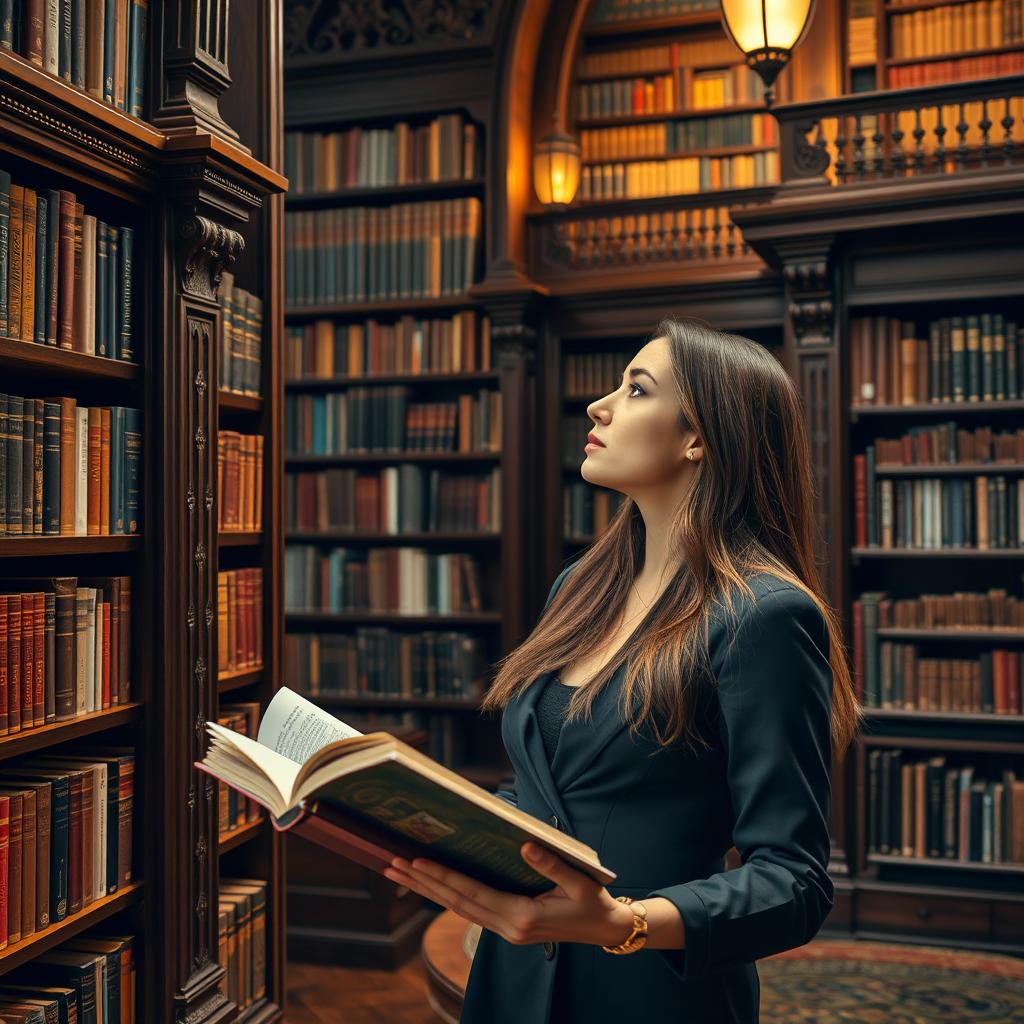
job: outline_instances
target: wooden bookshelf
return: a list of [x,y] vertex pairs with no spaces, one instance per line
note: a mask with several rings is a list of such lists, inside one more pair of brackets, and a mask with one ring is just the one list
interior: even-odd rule
[[287,209],[333,207],[354,203],[359,204],[401,202],[425,199],[454,197],[481,193],[485,183],[482,177],[477,176],[472,178],[433,182],[407,184],[373,188],[353,188],[324,191],[290,193],[284,202]]
[[[246,274],[244,251],[263,253],[266,280],[257,283],[273,315],[271,354],[280,340],[280,266],[267,256],[280,240],[281,201],[271,199],[285,189],[275,107],[281,104],[281,22],[277,4],[261,5],[255,15],[231,19],[221,0],[164,0],[147,8],[143,117],[132,116],[5,50],[0,50],[0,165],[19,186],[70,191],[89,216],[132,230],[130,361],[88,354],[89,323],[79,309],[72,330],[72,349],[0,337],[0,379],[6,395],[74,397],[81,408],[121,406],[141,410],[141,532],[133,535],[0,535],[0,567],[8,577],[123,575],[131,580],[129,701],[0,737],[0,763],[5,770],[20,767],[22,758],[116,747],[131,750],[135,760],[131,879],[76,913],[0,951],[0,974],[8,981],[37,956],[92,928],[134,936],[137,1020],[155,1024],[235,1021],[238,1011],[222,991],[226,965],[219,963],[216,808],[194,763],[206,752],[200,723],[217,716],[216,613],[218,544],[216,474],[217,411],[257,421],[270,440],[265,485],[269,496],[280,491],[273,468],[280,459],[280,408],[269,387],[260,399],[216,393],[222,324],[217,293],[223,271]],[[267,994],[256,1017],[270,1024],[283,1018],[283,866],[278,845],[268,836],[229,852],[232,871],[268,879],[266,928]],[[271,510],[253,547],[264,560],[269,592],[279,574],[274,544],[280,541],[280,521]],[[267,681],[276,675],[279,605],[268,601],[265,622]],[[242,106],[267,132],[268,146],[230,125]],[[180,25],[193,41],[184,51],[159,31],[162,24]],[[263,366],[268,384],[282,378],[270,355]],[[195,26],[213,22],[221,31],[207,38]]]
[[289,306],[285,312],[288,320],[328,318],[346,319],[370,317],[381,318],[406,314],[417,314],[424,315],[449,312],[480,307],[477,301],[464,295],[432,296],[414,298],[348,303],[296,305]]

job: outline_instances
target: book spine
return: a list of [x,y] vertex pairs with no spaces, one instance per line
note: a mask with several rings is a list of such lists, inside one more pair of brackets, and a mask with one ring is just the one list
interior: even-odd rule
[[35,277],[38,299],[34,305],[34,314],[33,337],[36,344],[46,344],[46,317],[47,309],[45,300],[47,293],[46,284],[48,271],[46,242],[48,229],[48,218],[53,215],[48,208],[48,201],[45,195],[39,194],[36,201]]
[[110,513],[109,531],[111,535],[119,535],[125,533],[124,502],[125,451],[125,407],[116,406],[111,408],[111,428]]
[[34,468],[35,460],[35,433],[34,399],[26,398],[22,400],[22,534],[33,534],[35,513],[34,504],[35,482]]
[[63,721],[75,717],[75,703],[77,664],[76,649],[76,578],[64,578],[57,581],[55,589],[56,658],[55,694],[54,701],[56,721]]
[[34,595],[35,640],[34,661],[34,675],[32,701],[32,723],[34,727],[42,726],[45,722],[45,709],[46,679],[48,664],[46,657],[48,652],[47,639],[46,600],[47,594],[37,591]]
[[25,789],[22,798],[22,916],[21,931],[23,940],[35,933],[37,916],[36,905],[36,795],[34,789]]
[[22,451],[23,413],[23,399],[19,396],[9,395],[7,417],[7,507],[7,534],[21,535],[22,531],[22,517],[23,513],[22,488],[23,455]]
[[94,332],[96,341],[95,346],[95,353],[100,356],[111,357],[110,341],[107,334],[106,310],[108,290],[108,271],[109,261],[107,225],[101,220],[96,221],[96,264]]
[[103,100],[103,61],[105,49],[104,36],[104,0],[88,0],[87,8],[86,25],[88,44],[86,50],[86,92],[98,99]]
[[124,411],[124,461],[125,465],[124,484],[124,508],[125,532],[129,534],[138,534],[141,529],[141,502],[140,487],[142,468],[141,410],[127,407]]
[[20,941],[22,922],[22,884],[21,880],[22,866],[22,851],[21,847],[22,829],[22,793],[10,793],[9,832],[8,888],[8,940],[12,945]]
[[56,535],[60,533],[60,485],[61,481],[60,464],[61,447],[60,449],[61,411],[59,403],[46,402],[44,415],[43,474],[43,533],[49,535]]
[[120,333],[117,357],[130,362],[134,354],[132,335],[132,279],[134,231],[131,227],[120,227],[120,280],[121,284],[120,299]]
[[8,596],[0,594],[0,735],[6,735],[8,731],[8,692],[9,670],[8,660],[9,656],[8,629]]
[[36,813],[37,817],[36,836],[37,857],[36,880],[37,904],[37,929],[42,930],[50,924],[51,889],[50,888],[52,808],[52,784],[48,782],[37,787]]
[[10,211],[10,197],[11,178],[9,173],[0,169],[0,337],[7,337],[9,332],[8,307],[9,253]]
[[116,37],[115,32],[115,16],[116,0],[104,0],[103,61],[103,92],[102,99],[109,104],[114,102],[114,69]]
[[119,865],[118,860],[120,841],[120,765],[116,759],[109,762],[110,770],[107,780],[107,828],[106,851],[106,890],[109,895],[116,892],[119,886]]
[[43,535],[44,446],[45,442],[45,402],[41,399],[33,399],[34,413],[33,478],[33,518],[32,533],[36,535]]
[[8,690],[7,694],[8,724],[8,733],[20,732],[21,728],[21,680],[22,664],[21,641],[22,632],[20,595],[15,594],[8,597]]
[[22,186],[12,183],[9,189],[8,304],[8,327],[7,336],[16,339],[21,339],[22,283],[24,190]]
[[47,262],[46,293],[46,344],[54,347],[58,346],[58,318],[59,296],[60,225],[61,195],[59,191],[51,189],[47,191],[47,199],[48,211],[46,241],[48,257]]
[[32,342],[34,337],[35,286],[36,208],[37,193],[26,185],[23,195],[22,283],[21,290],[22,313],[20,338],[25,341]]
[[130,57],[128,99],[129,112],[135,117],[143,118],[144,112],[146,61],[147,0],[132,0],[130,15]]
[[71,82],[77,88],[85,90],[86,83],[86,0],[70,0],[71,14]]
[[56,643],[56,598],[53,592],[45,593],[44,622],[46,653],[46,670],[44,704],[44,723],[49,724],[56,720],[55,709],[56,677],[57,666]]
[[76,536],[88,536],[89,452],[88,448],[89,432],[89,408],[80,405],[76,410],[75,437],[75,511],[74,532]]
[[70,816],[70,776],[62,775],[53,779],[52,790],[52,813],[50,883],[50,909],[51,923],[65,919],[68,912],[69,890]]
[[61,0],[59,8],[60,13],[59,17],[60,33],[58,47],[58,73],[65,81],[70,82],[72,78],[72,0]]
[[10,834],[10,797],[3,794],[0,798],[0,949],[6,948],[9,943],[8,925],[9,911],[9,879],[10,875],[9,858]]
[[73,329],[75,270],[75,219],[74,215],[75,201],[74,193],[61,189],[60,194],[59,230],[60,234],[59,249],[58,330],[58,344],[60,348],[71,350],[74,346]]
[[118,307],[119,285],[119,257],[118,230],[116,226],[107,224],[108,242],[107,287],[105,310],[106,325],[105,330],[109,348],[108,354],[110,358],[119,358],[119,326]]

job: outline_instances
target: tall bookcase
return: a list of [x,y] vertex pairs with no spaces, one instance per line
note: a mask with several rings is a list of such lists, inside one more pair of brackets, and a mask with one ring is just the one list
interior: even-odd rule
[[[280,6],[271,3],[246,22],[229,19],[227,0],[169,0],[120,7],[129,45],[129,81],[136,82],[138,103],[131,114],[75,85],[79,65],[68,66],[66,79],[35,62],[16,25],[11,49],[0,46],[0,166],[20,185],[73,192],[87,214],[133,230],[131,359],[104,358],[88,351],[76,311],[70,347],[16,337],[0,338],[0,375],[5,393],[34,397],[69,396],[81,406],[128,406],[141,410],[141,528],[133,535],[0,536],[4,578],[121,575],[131,578],[131,689],[128,703],[0,737],[0,764],[18,767],[26,755],[88,753],[96,747],[129,747],[135,758],[132,882],[0,952],[0,978],[93,926],[134,937],[137,1021],[273,1021],[283,1015],[283,848],[266,824],[219,843],[216,789],[192,766],[205,752],[204,722],[217,716],[222,698],[267,701],[277,676],[281,604],[279,596],[280,488],[280,199],[287,183],[280,172]],[[221,875],[265,881],[265,993],[241,1009],[228,996],[227,963],[217,941]],[[218,679],[217,572],[233,566],[260,567],[264,578],[262,671],[246,678]],[[227,538],[219,529],[218,433],[231,426],[264,436],[263,531],[257,536]],[[218,287],[227,270],[263,301],[260,396],[224,394],[217,388],[223,336]],[[231,110],[254,102],[264,135],[242,139]],[[69,27],[89,50],[97,40],[73,19]]]

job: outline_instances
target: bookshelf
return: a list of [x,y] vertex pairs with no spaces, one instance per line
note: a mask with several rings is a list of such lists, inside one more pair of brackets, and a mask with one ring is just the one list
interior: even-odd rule
[[[496,597],[501,593],[501,389],[487,314],[469,289],[482,273],[485,121],[471,105],[427,103],[367,118],[327,112],[289,120],[284,138],[288,175],[295,185],[286,198],[285,459],[285,679],[295,679],[312,699],[363,731],[379,728],[416,735],[427,752],[488,788],[497,788],[503,774],[496,729],[477,715],[487,667],[500,656],[503,620]],[[321,877],[307,843],[289,842],[290,955],[298,959],[389,965],[408,957],[431,915],[423,901],[360,869],[309,890],[309,880]],[[384,915],[371,923],[350,893],[366,890]],[[369,954],[356,940],[363,928],[373,937]]]
[[[582,158],[579,204],[748,188],[771,184],[778,180],[777,137],[774,121],[763,104],[761,80],[745,64],[724,31],[718,9],[699,10],[695,8],[667,16],[638,9],[620,17],[595,6],[584,28],[580,54],[575,66],[573,116]],[[790,76],[783,76],[780,85],[785,91]]]
[[[110,604],[112,655],[114,598],[98,580],[129,580],[116,644],[126,675],[104,677],[101,642],[93,676],[95,689],[68,719],[47,710],[0,737],[0,764],[9,784],[55,758],[129,756],[134,773],[133,795],[123,760],[119,800],[132,799],[129,876],[120,875],[116,891],[91,891],[80,907],[0,949],[0,985],[46,969],[49,950],[73,948],[89,935],[131,935],[135,974],[135,1021],[275,1021],[283,1013],[283,861],[268,829],[234,839],[218,858],[215,795],[191,765],[205,750],[202,722],[218,713],[216,579],[222,564],[262,564],[271,596],[279,573],[275,550],[282,524],[272,505],[253,547],[221,553],[217,530],[216,443],[220,425],[262,431],[271,448],[261,488],[277,494],[273,467],[280,458],[280,403],[273,390],[281,327],[265,326],[263,397],[231,393],[218,400],[218,345],[224,338],[217,294],[223,271],[241,274],[280,316],[279,267],[268,256],[250,278],[242,251],[270,252],[281,231],[271,197],[282,192],[279,121],[266,119],[269,147],[245,140],[221,116],[234,117],[233,89],[280,104],[280,15],[273,4],[246,24],[230,22],[221,0],[126,5],[127,20],[112,47],[114,95],[95,94],[93,76],[103,72],[102,27],[71,20],[68,50],[44,32],[41,59],[16,15],[10,49],[0,47],[0,168],[54,211],[55,244],[37,220],[37,236],[59,259],[36,264],[32,332],[0,330],[0,369],[5,397],[73,399],[77,409],[138,409],[142,429],[128,428],[130,464],[116,454],[116,416],[108,456],[101,422],[94,439],[72,424],[70,453],[96,453],[95,491],[71,481],[85,497],[86,526],[55,517],[61,534],[42,529],[0,536],[4,593],[44,590],[32,580],[75,577],[78,591],[98,590],[97,608]],[[222,866],[267,881],[265,993],[237,1011],[245,993],[226,984],[229,965],[217,940]],[[280,600],[265,603],[266,676],[233,678],[232,700],[267,698],[279,647],[273,638]],[[71,198],[66,263],[60,262],[63,192]],[[163,39],[162,20],[181,27],[182,47]],[[85,629],[98,633],[102,616],[85,603]],[[117,228],[117,263],[110,247],[98,224]],[[56,701],[67,664],[53,661]],[[123,506],[137,525],[117,524],[115,501]],[[215,21],[225,30],[211,39],[197,29]],[[121,484],[108,480],[106,464],[121,466]],[[32,478],[47,480],[45,460]],[[71,789],[71,809],[84,805]],[[96,267],[105,254],[105,277]]]

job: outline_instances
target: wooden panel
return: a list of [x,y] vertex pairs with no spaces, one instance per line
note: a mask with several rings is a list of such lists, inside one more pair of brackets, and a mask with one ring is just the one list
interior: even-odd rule
[[859,892],[857,898],[857,922],[859,927],[909,934],[920,932],[928,934],[979,939],[989,939],[991,934],[991,908],[987,901],[888,892],[884,893]]

